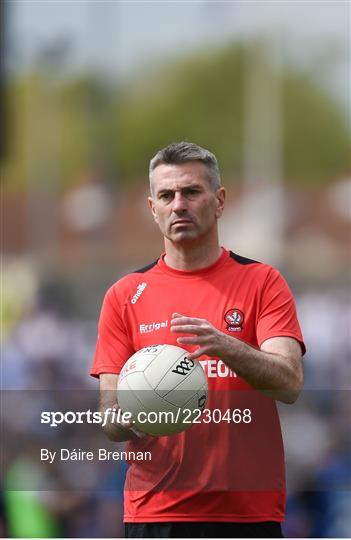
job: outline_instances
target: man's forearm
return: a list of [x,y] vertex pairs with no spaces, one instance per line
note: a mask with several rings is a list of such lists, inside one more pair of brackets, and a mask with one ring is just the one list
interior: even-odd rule
[[136,434],[132,430],[128,428],[124,428],[111,422],[107,422],[105,426],[102,428],[107,437],[111,440],[117,442],[122,442],[130,440],[133,440],[138,438]]
[[138,438],[137,435],[131,430],[129,425],[124,426],[121,422],[115,421],[122,418],[117,413],[117,411],[121,412],[116,401],[116,391],[105,390],[100,393],[100,400],[99,409],[104,421],[102,428],[107,437],[111,440],[117,442],[122,442]]
[[172,313],[171,331],[178,334],[186,334],[177,338],[177,342],[181,345],[198,345],[197,349],[187,356],[191,359],[198,359],[203,355],[219,357],[229,367],[256,389],[261,391],[273,398],[286,403],[293,403],[297,398],[303,384],[303,368],[301,354],[301,348],[299,343],[295,338],[280,336],[269,338],[261,345],[260,351],[242,341],[219,330],[205,319],[184,316],[178,313]]
[[293,403],[297,398],[302,386],[302,374],[296,370],[296,365],[291,362],[288,358],[279,354],[275,354],[256,349],[245,343],[230,336],[227,336],[224,352],[221,358],[237,375],[243,378],[253,387],[263,392],[270,397],[286,403]]

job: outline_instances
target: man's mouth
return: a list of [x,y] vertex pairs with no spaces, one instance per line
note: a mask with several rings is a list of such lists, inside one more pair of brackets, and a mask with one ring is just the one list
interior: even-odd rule
[[180,224],[178,225],[185,224],[190,224],[194,222],[190,219],[179,219],[174,221],[173,220],[172,225],[175,225]]

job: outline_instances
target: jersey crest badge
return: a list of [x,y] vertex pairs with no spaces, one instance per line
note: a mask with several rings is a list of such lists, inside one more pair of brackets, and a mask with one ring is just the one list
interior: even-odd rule
[[224,318],[225,321],[227,325],[227,330],[231,332],[235,332],[240,331],[243,329],[244,319],[244,313],[239,309],[235,308],[231,308],[225,313]]

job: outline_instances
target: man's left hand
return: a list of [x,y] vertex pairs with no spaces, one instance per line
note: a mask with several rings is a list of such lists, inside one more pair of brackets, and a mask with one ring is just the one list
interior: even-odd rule
[[[192,336],[178,337],[176,342],[181,345],[184,344],[199,345],[198,349],[192,353],[189,353],[188,358],[191,359],[196,359],[205,354],[211,356],[223,357],[228,349],[228,342],[230,337],[217,329],[205,319],[184,316],[177,313],[173,313],[171,323],[171,331],[175,333],[188,334]],[[233,348],[233,343],[231,343],[231,348]]]

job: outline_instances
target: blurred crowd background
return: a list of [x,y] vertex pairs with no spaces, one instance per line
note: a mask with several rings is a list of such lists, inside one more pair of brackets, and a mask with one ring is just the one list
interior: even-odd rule
[[[147,209],[148,162],[158,149],[173,141],[190,140],[210,149],[219,158],[223,183],[228,188],[228,203],[221,225],[221,243],[239,254],[276,265],[286,277],[294,293],[308,352],[305,358],[306,382],[304,393],[294,406],[280,406],[288,472],[288,512],[284,530],[289,537],[347,537],[351,536],[350,368],[350,232],[351,210],[350,123],[350,3],[346,1],[221,2],[209,1],[139,2],[101,1],[39,2],[1,1],[2,86],[1,91],[2,130],[1,149],[2,180],[1,383],[3,392],[2,435],[7,438],[1,462],[0,535],[14,537],[123,537],[122,508],[124,465],[111,462],[99,470],[94,489],[78,489],[76,483],[60,485],[60,470],[39,467],[35,441],[43,442],[37,418],[45,405],[52,410],[65,410],[67,396],[86,393],[97,399],[98,382],[88,376],[95,345],[97,320],[104,292],[120,276],[157,258],[163,246]],[[76,474],[81,478],[93,473],[77,466]]]

